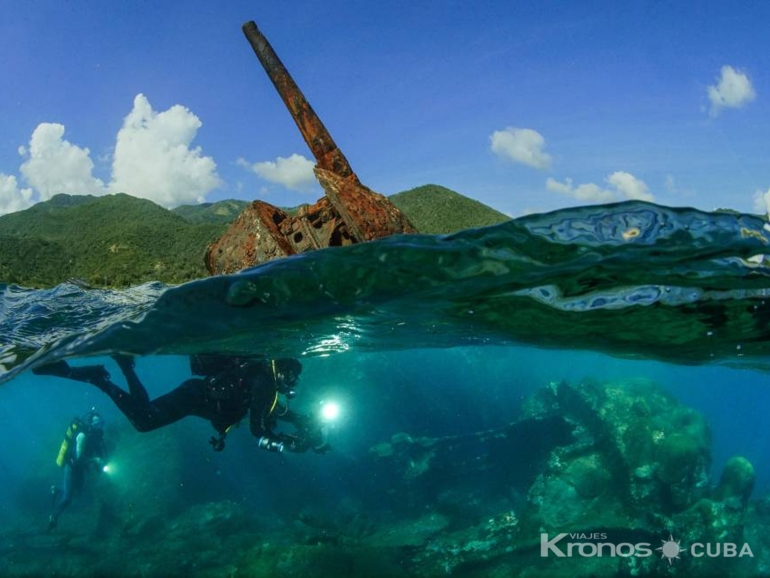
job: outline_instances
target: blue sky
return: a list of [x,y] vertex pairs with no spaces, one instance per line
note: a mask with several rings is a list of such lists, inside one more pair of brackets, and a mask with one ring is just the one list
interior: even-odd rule
[[765,47],[770,2],[512,2],[444,1],[205,2],[3,1],[0,30],[0,213],[18,210],[59,192],[104,194],[121,190],[168,206],[228,198],[261,199],[284,207],[314,201],[323,194],[310,173],[312,156],[239,29],[243,21],[256,20],[365,184],[384,195],[431,183],[443,185],[514,216],[586,203],[641,198],[667,205],[765,212],[763,196],[770,188],[770,52]]

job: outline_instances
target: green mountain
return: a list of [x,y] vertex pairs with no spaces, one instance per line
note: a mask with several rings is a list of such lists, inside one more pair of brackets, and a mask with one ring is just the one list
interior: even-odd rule
[[205,247],[225,230],[225,224],[194,224],[150,201],[123,194],[77,198],[66,195],[58,195],[49,201],[38,203],[29,209],[0,217],[0,277],[2,281],[34,286],[54,284],[75,277],[97,286],[125,286],[155,280],[171,283],[178,283],[207,275],[202,261]]
[[[26,286],[51,286],[71,278],[81,279],[94,286],[128,286],[154,280],[175,284],[206,276],[203,258],[206,247],[223,233],[229,224],[249,202],[231,200],[192,206],[183,206],[169,211],[148,200],[118,194],[98,197],[81,195],[59,195],[23,211],[0,216],[0,282],[17,283]],[[426,233],[446,233],[468,228],[494,224],[507,219],[505,215],[448,189],[434,185],[427,185],[389,197],[420,231]]]
[[205,203],[194,205],[183,205],[172,209],[172,212],[180,216],[193,223],[212,223],[227,224],[231,222],[251,203],[247,201],[237,200],[225,200],[213,203]]
[[465,229],[498,224],[511,218],[479,202],[446,188],[436,185],[429,184],[390,196],[389,200],[408,216],[411,222],[421,233],[434,234],[445,234]]

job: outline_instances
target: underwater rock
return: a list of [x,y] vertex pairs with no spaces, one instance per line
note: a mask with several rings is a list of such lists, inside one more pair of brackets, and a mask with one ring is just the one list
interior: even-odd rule
[[[628,380],[621,383],[551,383],[525,401],[522,418],[501,428],[468,435],[439,438],[415,438],[401,433],[371,449],[373,475],[381,480],[390,480],[394,508],[429,504],[462,523],[504,511],[513,494],[527,494],[528,507],[519,513],[522,525],[534,529],[562,530],[575,527],[638,528],[658,532],[662,522],[709,496],[710,433],[706,421],[696,412],[684,406],[657,385],[645,380]],[[740,492],[737,466],[730,492]],[[484,500],[474,500],[474,488],[484,488]]]
[[573,488],[574,487],[578,494],[585,498],[593,498],[601,496],[608,490],[610,486],[611,478],[601,457],[597,454],[593,454],[578,458],[570,463],[565,470],[565,477]]
[[[667,526],[675,537],[681,542],[687,552],[693,544],[703,545],[699,552],[704,553],[707,544],[714,553],[717,547],[723,548],[725,544],[736,544],[739,551],[747,541],[755,549],[760,542],[753,537],[747,536],[745,529],[745,519],[743,511],[738,511],[722,502],[704,498],[686,510],[676,514],[667,521]],[[677,561],[678,570],[684,575],[701,576],[749,576],[766,575],[766,572],[758,572],[758,561],[754,556],[759,550],[755,550],[751,556],[739,557],[716,556],[710,555],[692,556],[688,554]],[[768,528],[767,524],[770,520],[766,519],[764,523],[765,533]]]
[[306,505],[297,513],[292,525],[296,533],[295,539],[301,543],[308,544],[320,544],[345,545],[355,544],[375,532],[376,526],[374,519],[366,513],[365,508],[360,502],[348,498],[340,500],[333,508],[320,507],[316,505]]
[[370,541],[375,542],[382,547],[419,547],[425,545],[429,540],[445,531],[452,521],[446,516],[439,513],[432,512],[425,515],[414,518],[402,520],[381,527],[380,531],[370,537]]
[[519,532],[519,519],[513,511],[507,511],[483,521],[476,525],[433,535],[418,548],[413,550],[409,559],[405,562],[411,576],[433,576],[454,574],[459,576],[466,575],[472,569],[482,570],[498,561],[500,557],[510,555],[514,550],[514,542]]
[[209,534],[213,536],[224,536],[237,533],[248,527],[248,519],[243,507],[231,501],[221,501],[195,505],[173,520],[168,528],[169,534],[193,534],[202,535]]
[[748,460],[742,457],[733,457],[726,464],[719,483],[715,491],[715,498],[725,503],[727,507],[743,510],[748,502],[754,487],[755,477],[754,467]]
[[[591,519],[593,528],[599,525],[611,526],[627,520],[645,519],[652,523],[659,516],[666,516],[685,509],[707,494],[708,488],[708,468],[710,461],[710,435],[706,422],[699,414],[683,406],[660,388],[643,379],[622,383],[601,384],[588,381],[575,385],[555,383],[533,395],[535,399],[525,404],[525,415],[541,418],[543,413],[560,415],[573,425],[575,440],[567,446],[554,448],[548,465],[530,491],[530,502],[535,506],[534,519],[552,529],[558,529],[565,524]],[[601,495],[602,513],[597,510],[595,501]],[[558,500],[559,495],[570,495],[572,500]]]
[[249,548],[254,546],[254,536],[249,533],[250,523],[243,506],[230,501],[222,501],[194,505],[178,516],[168,520],[164,526],[162,540],[154,536],[146,536],[136,545],[144,551],[141,559],[131,563],[143,565],[137,574],[155,576],[169,575],[169,571],[173,568],[173,575],[201,575],[224,576],[229,574],[225,571],[234,561],[243,557]]

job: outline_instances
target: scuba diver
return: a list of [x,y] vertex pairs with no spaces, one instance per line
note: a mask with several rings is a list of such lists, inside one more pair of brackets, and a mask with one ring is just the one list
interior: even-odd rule
[[63,480],[61,490],[52,485],[53,505],[53,513],[49,516],[48,531],[57,528],[59,518],[62,513],[70,504],[74,496],[82,490],[86,474],[90,470],[102,471],[106,462],[106,451],[103,436],[103,421],[100,415],[92,410],[83,417],[74,419],[67,430],[57,458],[57,465],[63,467]]
[[[201,376],[188,379],[170,392],[151,401],[135,371],[133,357],[122,355],[113,356],[128,384],[128,393],[112,382],[104,365],[72,367],[62,360],[33,370],[37,375],[51,375],[91,383],[107,394],[138,431],[145,432],[157,429],[191,415],[209,420],[220,435],[209,440],[215,451],[224,450],[227,432],[249,413],[251,433],[258,439],[258,448],[274,452],[303,452],[309,449],[321,453],[328,451],[326,429],[318,420],[290,411],[287,403],[279,404],[279,393],[289,400],[296,394],[293,388],[297,383],[303,367],[298,360],[289,358],[273,360],[218,354],[197,354],[190,357],[191,373]],[[274,432],[278,420],[291,423],[297,430],[292,434]]]

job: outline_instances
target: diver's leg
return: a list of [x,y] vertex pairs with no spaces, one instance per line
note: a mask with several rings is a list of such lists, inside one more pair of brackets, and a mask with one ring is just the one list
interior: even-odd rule
[[142,386],[143,394],[137,395],[127,393],[111,382],[95,384],[107,394],[138,431],[143,432],[151,431],[175,422],[189,415],[196,415],[210,419],[206,414],[205,383],[198,379],[191,379],[184,382],[178,387],[170,392],[150,401]]
[[54,508],[53,512],[49,519],[49,530],[53,529],[57,526],[59,517],[64,510],[68,507],[72,500],[73,484],[73,478],[74,472],[72,466],[68,463],[64,465],[63,476],[62,489]]
[[[109,375],[105,370],[106,377],[90,381],[111,398],[120,411],[126,416],[134,427],[141,432],[151,431],[178,420],[189,413],[179,411],[177,407],[183,401],[181,396],[172,392],[152,403],[148,394],[135,372],[133,358],[129,356],[116,355],[112,357],[120,368],[126,379],[129,389],[128,393],[109,380]],[[73,371],[81,368],[69,368]]]
[[144,403],[149,404],[150,400],[146,390],[139,379],[134,369],[135,366],[133,357],[124,355],[112,355],[113,358],[120,368],[127,382],[131,395]]
[[102,378],[90,381],[111,398],[115,404],[137,430],[141,432],[151,431],[177,421],[188,415],[197,415],[206,408],[205,393],[205,383],[198,379],[188,380],[171,392],[151,401],[144,386],[142,385],[133,368],[133,359],[127,356],[113,356],[127,380],[130,392],[125,391],[109,380],[109,374]]
[[[56,375],[93,384],[108,396],[118,408],[129,420],[138,431],[148,431],[154,427],[145,427],[145,416],[149,413],[150,405],[149,398],[146,391],[137,378],[132,369],[128,373],[121,364],[121,369],[126,376],[131,392],[127,392],[110,380],[110,375],[102,365],[96,366],[71,367],[64,362],[57,363],[53,371],[47,366],[40,368],[46,371],[45,375]],[[128,374],[132,374],[134,379],[129,379]]]
[[126,392],[110,380],[110,375],[102,365],[71,367],[63,360],[34,369],[33,373],[40,375],[53,375],[93,384],[107,395],[138,431],[144,432],[154,430],[179,420],[188,415],[201,415],[206,413],[205,390],[202,380],[192,379],[185,382],[176,389],[151,402],[144,387],[134,372],[132,359],[127,356],[113,356],[127,380],[130,392]]
[[144,405],[138,415],[128,417],[139,431],[150,431],[178,421],[186,416],[193,415],[212,420],[205,394],[205,381],[198,379],[189,379],[172,391],[157,398]]

